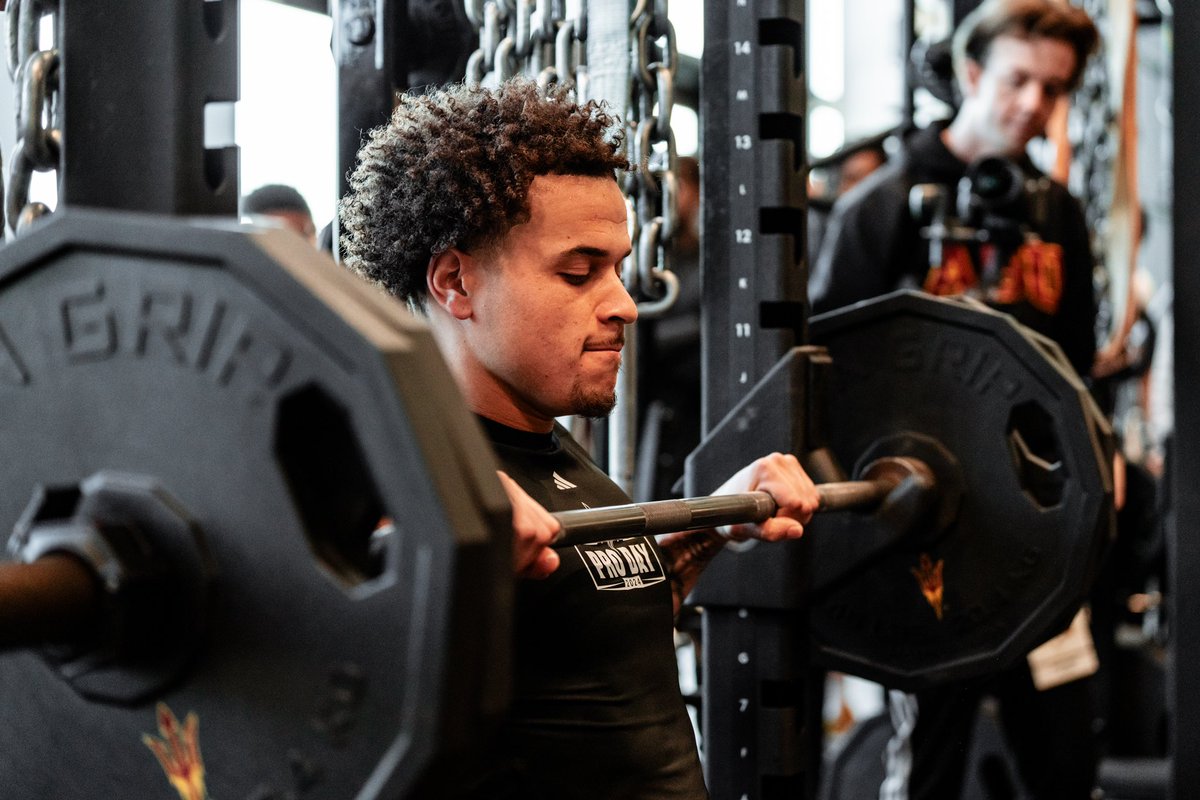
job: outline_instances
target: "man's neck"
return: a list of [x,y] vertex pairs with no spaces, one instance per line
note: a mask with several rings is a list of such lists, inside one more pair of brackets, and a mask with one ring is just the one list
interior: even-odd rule
[[476,402],[474,398],[468,397],[468,402],[472,411],[478,415],[511,428],[518,430],[536,433],[549,433],[554,428],[554,419],[548,419],[522,412],[514,407],[487,402]]
[[455,381],[463,395],[467,405],[474,413],[515,429],[540,433],[547,433],[553,429],[554,420],[523,407],[485,367],[477,361],[453,324],[443,316],[434,313],[430,315],[430,328]]
[[964,163],[969,164],[982,158],[993,156],[1014,159],[1018,158],[1022,153],[1008,153],[999,151],[994,144],[977,134],[969,116],[969,110],[964,108],[941,133],[941,140],[951,154]]
[[548,433],[553,429],[554,419],[539,413],[523,404],[506,386],[476,361],[465,358],[457,362],[452,362],[453,371],[469,407],[474,413],[514,429],[538,433]]
[[960,114],[941,133],[941,140],[951,154],[964,163],[969,164],[981,156],[983,148],[970,133],[967,125]]

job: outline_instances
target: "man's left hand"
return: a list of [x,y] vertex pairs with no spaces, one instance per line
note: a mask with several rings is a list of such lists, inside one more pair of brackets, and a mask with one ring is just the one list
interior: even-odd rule
[[807,523],[819,506],[819,495],[815,485],[794,455],[776,452],[755,461],[735,474],[713,494],[718,495],[762,491],[770,494],[778,506],[777,515],[758,525],[751,524],[733,525],[720,529],[728,538],[739,541],[754,538],[769,541],[778,541],[800,538]]

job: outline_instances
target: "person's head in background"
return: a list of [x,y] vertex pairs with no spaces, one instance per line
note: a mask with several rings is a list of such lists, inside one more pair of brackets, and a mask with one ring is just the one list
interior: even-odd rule
[[846,193],[887,162],[889,156],[883,140],[891,133],[883,133],[849,143],[830,156],[814,160],[810,168],[808,188],[810,207],[821,212],[827,212],[834,201]]
[[243,198],[241,214],[261,223],[263,217],[271,218],[266,222],[275,222],[291,229],[303,236],[316,246],[317,231],[309,207],[300,193],[293,187],[280,184],[269,184],[258,188]]
[[878,142],[872,142],[871,144],[850,152],[842,162],[836,171],[835,192],[839,198],[884,164],[887,160],[887,154],[882,144]]
[[1047,123],[1059,100],[1078,86],[1086,62],[1098,43],[1099,33],[1085,10],[1057,0],[986,0],[963,20],[953,37],[954,68],[962,103],[952,123],[942,136],[950,151],[967,163],[986,156],[1020,157],[1031,139],[1044,134]]

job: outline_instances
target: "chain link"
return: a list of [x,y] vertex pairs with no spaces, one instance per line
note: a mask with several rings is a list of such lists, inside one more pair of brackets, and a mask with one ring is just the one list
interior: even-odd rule
[[[1093,253],[1100,262],[1104,261],[1109,212],[1112,196],[1112,167],[1116,152],[1112,129],[1116,118],[1111,100],[1105,43],[1102,37],[1098,50],[1085,67],[1075,101],[1071,104],[1070,137],[1078,180],[1071,187],[1082,200],[1089,228],[1099,234],[1093,237]],[[1098,28],[1105,30],[1108,23],[1108,0],[1083,0],[1078,3],[1089,15]]]
[[[467,17],[478,33],[479,45],[468,59],[465,78],[468,84],[494,86],[516,75],[523,75],[535,80],[544,89],[563,82],[580,97],[586,97],[586,32],[587,2],[582,0],[569,4],[564,0],[464,0]],[[568,14],[568,5],[575,5],[574,14]]]
[[639,0],[630,19],[636,59],[627,107],[628,140],[631,144],[631,160],[634,166],[625,183],[625,190],[635,211],[632,237],[635,242],[636,265],[626,276],[626,285],[639,301],[639,314],[646,319],[660,316],[673,306],[679,295],[679,281],[671,269],[671,241],[679,225],[676,180],[676,145],[670,123],[674,102],[674,83],[678,60],[674,28],[668,17],[668,0]]
[[7,191],[5,195],[5,210],[9,228],[20,234],[37,218],[49,213],[49,208],[41,202],[30,202],[28,194],[33,173],[58,170],[63,135],[57,121],[58,72],[60,60],[58,47],[38,49],[38,35],[42,19],[56,10],[56,4],[47,0],[21,0],[7,5],[8,40],[9,44],[8,63],[18,95],[16,106],[16,128],[17,142],[10,160]]

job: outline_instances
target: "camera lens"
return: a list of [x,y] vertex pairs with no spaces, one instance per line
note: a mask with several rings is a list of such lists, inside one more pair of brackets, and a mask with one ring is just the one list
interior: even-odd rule
[[1023,178],[1015,164],[1006,159],[992,157],[980,160],[974,165],[974,169],[969,171],[973,192],[982,200],[988,203],[998,203],[1011,202],[1019,195]]

